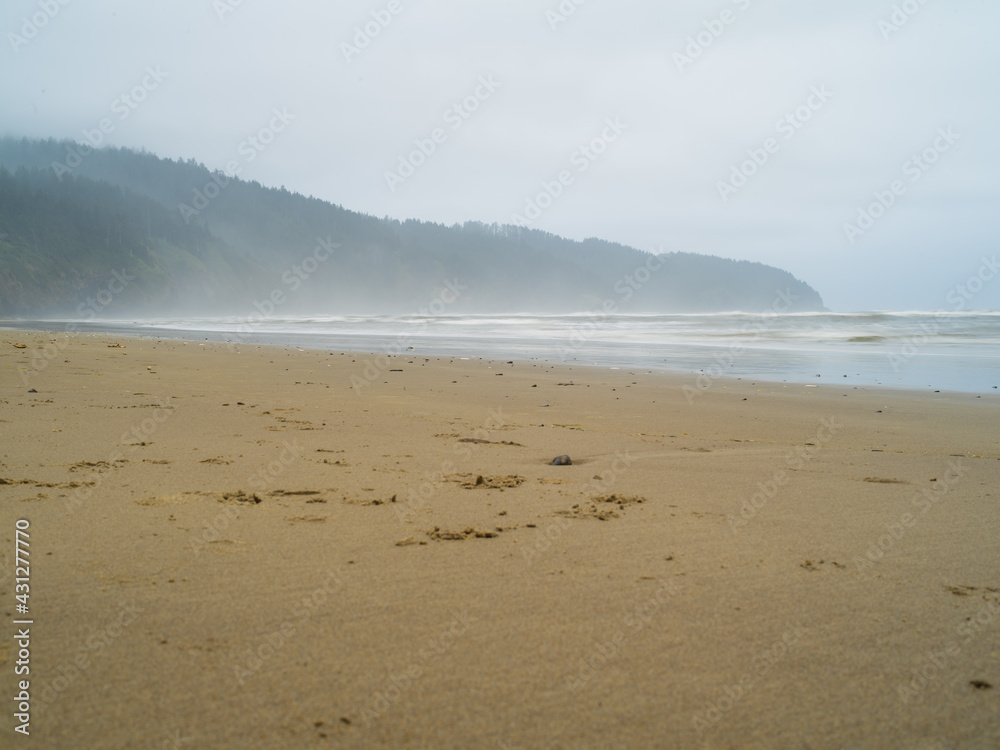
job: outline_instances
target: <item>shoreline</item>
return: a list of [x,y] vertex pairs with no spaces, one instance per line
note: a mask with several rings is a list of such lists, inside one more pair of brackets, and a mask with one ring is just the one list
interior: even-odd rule
[[[723,368],[711,366],[698,371],[679,367],[665,367],[648,363],[626,364],[618,361],[598,362],[590,360],[564,360],[501,355],[494,356],[463,353],[431,351],[424,348],[415,352],[415,356],[428,356],[438,359],[476,359],[494,361],[514,361],[525,364],[543,364],[547,366],[594,368],[598,370],[635,370],[677,379],[683,378],[690,382],[680,383],[699,393],[713,389],[714,383],[747,382],[760,383],[772,386],[803,387],[846,387],[852,390],[884,390],[894,393],[917,395],[931,393],[947,393],[976,396],[1000,395],[997,385],[977,388],[936,388],[931,385],[920,387],[877,382],[863,383],[844,375],[845,382],[841,384],[838,378],[816,376],[817,380],[805,377],[782,380],[767,374],[761,376],[716,374],[710,373]],[[221,344],[228,348],[247,347],[286,347],[301,351],[331,352],[380,358],[409,356],[405,353],[391,353],[364,348],[339,348],[321,344],[314,339],[297,343],[280,344],[265,340],[271,337],[278,338],[277,334],[260,335],[261,342],[251,340],[234,342],[230,339],[237,334],[209,331],[146,328],[143,334],[109,329],[64,331],[55,329],[18,328],[4,327],[11,322],[0,320],[0,331],[47,334],[62,336],[105,336],[115,338],[151,341],[174,341]],[[702,387],[702,377],[709,379],[710,385],[707,389]],[[290,334],[309,338],[309,334]]]
[[[972,395],[721,381],[688,404],[681,377],[574,365],[403,355],[369,378],[358,354],[204,342],[3,331],[0,342],[0,524],[30,519],[32,550],[32,731],[46,747],[157,745],[179,729],[195,746],[218,747],[747,747],[897,747],[931,739],[953,746],[1000,740],[995,720],[1000,672],[995,646],[1000,620],[996,562],[1000,444],[997,401]],[[50,337],[66,345],[24,384],[15,371],[41,354]],[[11,654],[0,651],[0,689],[14,689]],[[4,612],[12,612],[12,578],[0,578]],[[565,453],[572,465],[550,465]]]

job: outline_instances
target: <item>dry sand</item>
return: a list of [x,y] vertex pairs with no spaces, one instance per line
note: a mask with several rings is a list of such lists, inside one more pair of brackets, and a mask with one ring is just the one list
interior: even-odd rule
[[[533,363],[401,356],[365,382],[366,355],[2,330],[0,404],[0,612],[14,620],[14,521],[30,520],[31,737],[13,732],[17,647],[9,636],[0,641],[3,747],[74,748],[976,748],[1000,748],[1000,396],[902,392],[817,381],[817,387],[718,380],[688,401],[692,377]],[[560,453],[572,456],[573,466],[547,465]]]

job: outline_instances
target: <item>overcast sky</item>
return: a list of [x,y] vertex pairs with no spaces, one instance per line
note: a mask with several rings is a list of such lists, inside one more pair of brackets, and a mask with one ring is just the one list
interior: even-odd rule
[[[444,222],[522,223],[575,239],[597,236],[651,251],[689,251],[764,262],[787,269],[816,288],[832,310],[951,309],[947,296],[1000,251],[1000,84],[1000,4],[993,0],[677,1],[591,0],[380,0],[365,2],[230,0],[4,0],[0,16],[3,74],[0,78],[0,129],[6,134],[79,139],[107,118],[112,126],[104,142],[188,160],[328,200],[368,214]],[[969,307],[1000,308],[999,278],[984,285]]]

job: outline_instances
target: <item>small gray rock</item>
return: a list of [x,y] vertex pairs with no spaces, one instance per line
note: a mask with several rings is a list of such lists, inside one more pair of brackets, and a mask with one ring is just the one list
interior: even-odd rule
[[558,466],[568,465],[572,465],[572,459],[567,455],[561,455],[556,457],[552,460],[551,465]]

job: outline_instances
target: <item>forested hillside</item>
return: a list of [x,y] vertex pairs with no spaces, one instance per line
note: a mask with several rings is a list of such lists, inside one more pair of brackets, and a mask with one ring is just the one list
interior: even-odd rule
[[[596,238],[578,242],[517,226],[470,222],[453,226],[369,216],[309,197],[212,172],[192,161],[174,161],[124,149],[92,149],[72,142],[0,138],[0,316],[64,315],[77,310],[114,317],[173,312],[238,315],[276,291],[283,295],[282,313],[408,313],[427,305],[447,281],[457,279],[466,290],[450,312],[567,312],[595,310],[611,299],[622,312],[769,310],[779,289],[798,297],[794,310],[822,310],[820,295],[785,271],[760,264],[683,253],[651,254]],[[114,294],[113,306],[88,303],[110,283]]]

